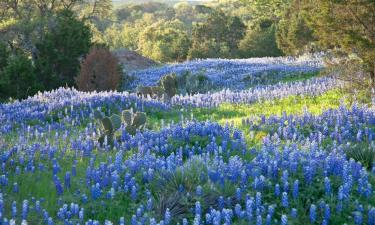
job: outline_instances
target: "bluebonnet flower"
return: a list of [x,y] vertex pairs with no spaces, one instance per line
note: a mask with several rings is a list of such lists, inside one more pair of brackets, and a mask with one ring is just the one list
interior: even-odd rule
[[299,188],[299,181],[297,180],[295,180],[293,186],[293,191],[292,195],[293,193],[293,197],[294,199],[298,198]]
[[293,218],[297,218],[297,209],[293,208],[292,207],[291,214],[292,219]]
[[281,225],[288,225],[288,220],[286,215],[282,215],[281,218]]
[[327,204],[325,204],[324,211],[324,219],[328,221],[329,221],[331,213],[330,210],[330,206]]
[[275,193],[276,197],[280,196],[280,188],[279,184],[276,184],[275,187]]
[[71,186],[71,177],[70,172],[66,172],[65,178],[64,181],[65,181],[64,184],[65,188],[69,189]]
[[258,215],[256,221],[256,225],[262,225],[262,216],[260,215]]
[[282,193],[281,205],[286,208],[289,206],[288,197],[287,193],[285,192]]
[[316,219],[316,206],[313,204],[311,204],[310,209],[310,214],[309,218],[310,216],[310,221],[311,223],[315,223]]
[[19,187],[17,183],[14,183],[13,186],[13,191],[14,193],[18,193],[19,191]]
[[354,214],[354,223],[357,225],[362,225],[363,221],[362,213],[361,212],[355,211]]
[[200,202],[198,200],[195,204],[195,215],[201,215],[202,211]]
[[256,207],[259,208],[262,204],[262,196],[260,192],[257,192],[256,195]]
[[201,186],[199,184],[196,189],[196,195],[198,196],[202,196],[203,192],[203,190]]
[[172,217],[171,219],[171,214],[169,208],[167,208],[165,212],[164,219],[165,225],[169,225],[171,221]]
[[328,177],[325,177],[324,182],[325,189],[325,193],[328,195],[331,194],[331,185],[330,181]]

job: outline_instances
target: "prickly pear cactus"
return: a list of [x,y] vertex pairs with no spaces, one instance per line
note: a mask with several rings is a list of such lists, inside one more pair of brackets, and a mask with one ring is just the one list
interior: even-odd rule
[[102,127],[104,131],[106,134],[110,134],[113,133],[113,127],[111,119],[108,117],[104,117],[101,121]]
[[121,117],[119,115],[115,114],[113,114],[110,118],[112,125],[114,131],[115,131],[121,127]]
[[129,110],[123,110],[122,113],[122,121],[124,122],[125,126],[131,125],[132,123],[132,118],[133,116],[131,111]]
[[162,77],[159,82],[161,87],[163,88],[165,92],[168,96],[170,98],[177,94],[177,79],[175,74],[170,74]]
[[132,126],[127,126],[126,128],[126,132],[131,135],[135,135],[136,133],[136,128]]
[[132,126],[136,128],[137,129],[142,129],[146,122],[146,114],[141,112],[136,112],[138,113],[135,113],[133,120]]

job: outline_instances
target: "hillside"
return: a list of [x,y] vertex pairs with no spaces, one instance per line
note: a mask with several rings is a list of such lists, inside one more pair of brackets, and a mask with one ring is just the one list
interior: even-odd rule
[[[4,207],[2,217],[17,220],[21,218],[33,224],[39,224],[46,220],[51,224],[69,223],[108,224],[117,221],[121,224],[135,224],[141,221],[148,221],[152,224],[185,224],[197,221],[216,224],[227,223],[240,223],[245,224],[262,221],[279,221],[298,224],[329,221],[351,224],[360,217],[372,224],[375,213],[373,193],[374,177],[373,172],[373,155],[375,132],[374,125],[375,111],[366,104],[352,104],[355,96],[348,95],[344,89],[345,83],[332,77],[316,77],[317,73],[324,65],[319,57],[292,58],[288,57],[241,60],[210,59],[136,71],[137,82],[144,85],[152,84],[161,77],[161,72],[200,71],[205,68],[207,77],[218,82],[216,87],[203,94],[175,95],[170,99],[142,97],[126,92],[80,92],[74,89],[61,88],[50,92],[40,93],[25,100],[0,105],[0,146],[3,150],[2,156],[3,166],[1,203],[10,207]],[[243,76],[235,76],[241,71],[248,76],[252,85],[247,87],[240,85]],[[265,76],[264,80],[257,77],[259,70]],[[16,206],[22,206],[22,211],[16,212]],[[354,211],[356,207],[363,207],[361,211]],[[314,71],[307,76],[302,73]]]

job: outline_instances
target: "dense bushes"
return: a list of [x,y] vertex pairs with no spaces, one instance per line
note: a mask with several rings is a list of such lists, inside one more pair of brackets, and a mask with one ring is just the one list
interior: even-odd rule
[[79,75],[76,79],[76,83],[79,90],[88,91],[93,91],[95,90],[100,91],[111,90],[115,90],[119,84],[121,80],[121,75],[119,70],[118,61],[116,57],[107,49],[94,47],[90,52],[85,59],[81,64],[81,70]]

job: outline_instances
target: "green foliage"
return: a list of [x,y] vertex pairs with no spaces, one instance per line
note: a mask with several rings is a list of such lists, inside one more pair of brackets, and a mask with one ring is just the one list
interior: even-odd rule
[[72,11],[65,10],[58,12],[55,24],[47,33],[44,38],[37,43],[38,56],[35,63],[37,72],[46,89],[53,89],[58,87],[67,85],[72,86],[74,85],[74,77],[78,74],[80,66],[80,58],[87,54],[91,46],[91,31],[81,20],[77,19]]
[[40,85],[37,81],[37,77],[31,61],[28,57],[21,53],[17,54],[9,57],[5,66],[0,71],[0,99],[6,99],[10,97],[18,99],[22,99],[26,98],[30,95],[34,94],[41,89]]
[[366,168],[371,169],[374,164],[373,164],[375,161],[375,150],[369,143],[365,143],[363,144],[358,144],[349,148],[346,148],[345,151],[346,155],[349,159],[352,158],[357,161],[362,163]]
[[353,54],[360,58],[364,67],[369,74],[373,82],[372,85],[375,86],[375,38],[374,34],[375,26],[373,19],[375,16],[375,2],[372,0],[356,1],[358,0],[338,1],[332,1],[320,0],[312,2],[306,0],[305,3],[304,11],[307,15],[306,17],[308,25],[313,29],[314,33],[318,40],[319,45],[325,49],[339,50],[344,52],[349,55]]
[[172,21],[161,21],[153,24],[145,28],[145,30],[141,33],[140,33],[138,46],[143,55],[160,62],[181,61],[185,59],[187,55],[190,44],[190,40],[185,28],[182,22],[177,20]]
[[193,27],[192,36],[192,46],[189,50],[189,54],[188,58],[198,58],[223,57],[235,57],[237,52],[239,42],[243,37],[245,33],[246,27],[240,19],[236,17],[232,17],[227,15],[220,11],[216,11],[212,13],[204,23],[197,24]]
[[7,61],[10,55],[10,53],[8,49],[6,44],[0,41],[0,71],[7,65]]
[[294,55],[305,52],[308,46],[310,46],[316,39],[314,38],[313,31],[307,24],[306,13],[301,12],[298,8],[298,4],[291,6],[286,12],[282,19],[279,21],[276,34],[277,45],[284,53]]
[[276,28],[274,24],[270,25],[260,24],[252,30],[248,30],[245,37],[240,41],[239,46],[240,56],[245,58],[252,57],[271,57],[280,56],[284,53],[277,47],[275,34]]

